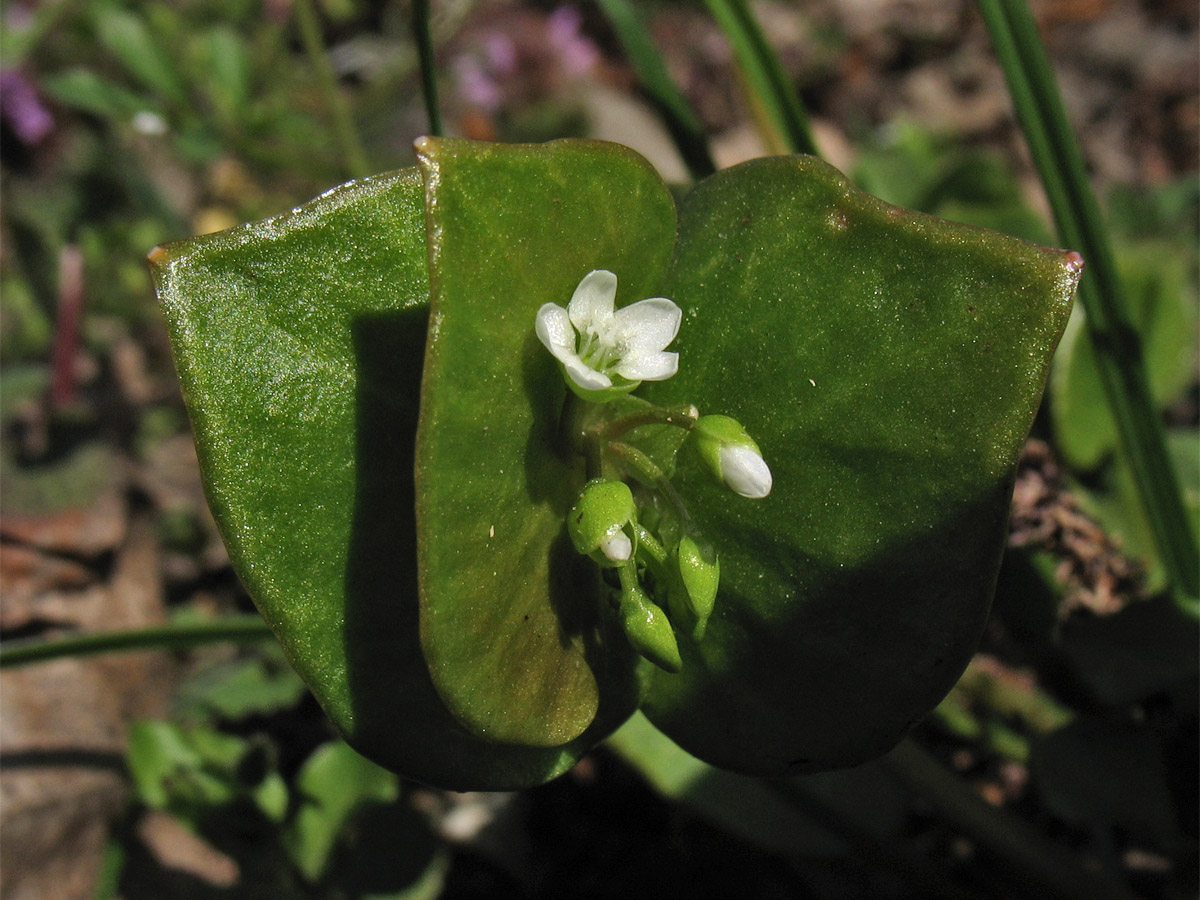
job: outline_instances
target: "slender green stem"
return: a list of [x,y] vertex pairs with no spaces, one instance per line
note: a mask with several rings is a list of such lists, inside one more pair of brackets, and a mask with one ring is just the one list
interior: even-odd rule
[[1133,900],[1133,895],[1107,875],[1093,872],[1083,867],[1074,856],[1048,841],[1011,812],[989,805],[959,777],[944,767],[911,739],[906,739],[879,762],[889,775],[921,799],[931,804],[942,818],[1005,863],[1007,872],[1024,882],[1034,896],[1067,900]]
[[412,9],[412,28],[419,55],[423,98],[428,120],[430,134],[443,137],[444,133],[438,96],[436,64],[434,53],[434,45],[430,23],[430,0],[413,0]]
[[617,567],[617,571],[623,597],[634,597],[640,590],[640,585],[637,579],[636,565],[632,562],[628,562]]
[[887,866],[915,889],[911,896],[938,897],[948,900],[968,900],[972,895],[947,879],[944,871],[940,870],[930,858],[903,840],[884,839],[834,806],[825,802],[817,792],[806,788],[803,779],[763,781],[769,789],[804,815],[811,818],[849,843],[855,856],[871,861],[872,865]]
[[635,478],[644,484],[660,492],[672,507],[681,524],[686,527],[691,523],[691,517],[682,498],[662,470],[647,454],[628,444],[614,441],[604,444],[604,451],[622,463]]
[[621,462],[626,468],[637,480],[650,487],[657,488],[667,481],[665,474],[662,470],[646,453],[631,445],[621,442],[609,442],[604,445],[604,450]]
[[651,568],[657,578],[664,578],[668,575],[667,564],[667,552],[661,542],[643,526],[635,522],[631,524],[636,538],[639,557]]
[[746,0],[705,0],[707,6],[730,42],[740,69],[754,100],[760,104],[778,137],[789,152],[819,155],[812,136],[806,111],[777,55],[755,20]]
[[670,75],[663,59],[652,41],[640,16],[630,0],[598,0],[643,88],[661,116],[692,177],[697,181],[715,172],[715,164],[710,154],[704,129],[689,105],[687,100]]
[[979,5],[1010,88],[1014,106],[1051,205],[1061,241],[1083,253],[1087,266],[1079,290],[1088,334],[1094,346],[1098,370],[1157,545],[1181,607],[1196,615],[1200,593],[1200,553],[1167,452],[1161,422],[1148,388],[1140,339],[1127,313],[1105,224],[1087,177],[1086,166],[1064,110],[1055,78],[1032,16],[1024,0],[979,0]]
[[370,168],[354,122],[352,113],[336,77],[325,48],[320,26],[312,0],[294,0],[294,9],[302,43],[316,74],[319,86],[325,98],[332,121],[335,139],[339,145],[344,167],[349,177],[358,178],[370,174]]
[[272,634],[265,622],[256,615],[223,617],[214,621],[174,623],[134,630],[78,634],[59,638],[10,641],[0,644],[0,669],[63,658],[117,652],[184,649],[211,643],[230,642],[251,642],[269,639]]
[[566,390],[559,419],[557,439],[559,452],[564,461],[571,462],[577,457],[583,457],[586,465],[586,476],[589,480],[602,476],[602,462],[600,444],[597,434],[586,429],[583,424],[590,406],[572,391]]
[[688,430],[694,426],[699,416],[698,411],[694,406],[677,409],[668,409],[648,404],[645,408],[609,423],[600,430],[599,435],[602,439],[609,440],[618,438],[639,427],[650,425],[666,425]]

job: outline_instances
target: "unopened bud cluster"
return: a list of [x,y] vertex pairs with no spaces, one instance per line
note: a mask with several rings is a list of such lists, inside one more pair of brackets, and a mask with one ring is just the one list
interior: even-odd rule
[[[669,481],[676,459],[655,458],[621,436],[642,427],[677,427],[687,432],[684,440],[675,444],[675,456],[689,447],[717,481],[742,498],[762,499],[772,490],[772,475],[757,444],[738,421],[725,415],[701,415],[691,406],[675,412],[644,404],[626,418],[597,416],[602,424],[586,432],[590,479],[580,492],[567,517],[567,531],[576,550],[610,573],[617,617],[633,649],[666,672],[678,673],[683,665],[679,639],[695,642],[702,638],[717,601],[721,569],[716,548],[696,530],[683,501]],[[585,275],[566,309],[545,303],[537,315],[536,334],[556,360],[573,395],[592,404],[608,404],[636,389],[643,380],[663,380],[676,374],[679,355],[665,350],[677,333],[682,316],[678,306],[666,298],[651,298],[615,311],[616,275],[601,269]]]

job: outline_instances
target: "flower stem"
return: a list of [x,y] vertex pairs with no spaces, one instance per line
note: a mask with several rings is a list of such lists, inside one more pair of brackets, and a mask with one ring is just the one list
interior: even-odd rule
[[642,483],[660,492],[672,507],[682,525],[686,528],[691,523],[691,517],[681,497],[663,471],[647,454],[628,444],[613,441],[606,444],[603,449],[620,462]]
[[586,476],[589,480],[598,477],[602,474],[602,464],[599,440],[594,432],[590,432],[583,426],[588,407],[574,392],[566,390],[559,419],[558,438],[559,455],[566,461],[572,461],[577,457],[583,457],[586,465]]
[[699,417],[699,413],[695,405],[673,410],[647,404],[645,408],[609,423],[600,430],[599,435],[603,440],[614,440],[639,427],[650,425],[666,425],[688,430],[694,426]]
[[639,553],[645,551],[645,561],[657,578],[665,578],[667,574],[667,553],[661,542],[647,529],[636,521],[631,524],[636,538]]

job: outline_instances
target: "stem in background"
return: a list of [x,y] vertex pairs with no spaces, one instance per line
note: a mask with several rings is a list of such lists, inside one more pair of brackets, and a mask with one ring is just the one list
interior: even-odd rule
[[345,169],[349,177],[358,178],[370,174],[370,168],[355,126],[350,108],[342,92],[325,48],[319,22],[313,4],[313,0],[294,0],[293,7],[302,42],[316,74],[318,83],[327,103],[332,120],[335,138],[339,146]]
[[760,103],[768,119],[788,152],[820,155],[813,139],[807,114],[780,60],[756,22],[746,0],[705,0],[706,5],[729,41],[752,96],[751,101]]
[[1008,865],[1006,872],[1027,885],[1034,896],[1061,898],[1065,900],[1135,900],[1133,894],[1115,882],[1110,874],[1092,872],[1084,867],[1071,855],[1031,829],[1025,822],[1008,811],[991,805],[984,800],[961,778],[948,770],[910,738],[905,738],[893,751],[880,759],[880,765],[901,785],[933,806],[944,820]]
[[75,398],[75,373],[79,341],[80,323],[84,301],[84,283],[83,256],[78,245],[68,243],[60,250],[58,272],[58,297],[55,327],[51,357],[51,374],[50,404],[53,408],[59,409],[70,404]]
[[851,845],[852,852],[860,859],[870,860],[872,865],[887,866],[919,892],[912,895],[949,900],[969,900],[974,896],[949,880],[930,858],[903,840],[889,840],[874,833],[858,821],[822,800],[817,792],[805,788],[802,777],[797,779],[763,780],[766,786],[805,816],[814,820],[822,827],[834,833]]
[[82,0],[58,0],[58,2],[42,2],[31,7],[31,21],[23,32],[9,26],[4,48],[5,52],[4,68],[16,68],[35,53],[43,40],[59,26],[67,15],[75,12],[76,7],[82,6]]
[[1176,603],[1194,616],[1200,608],[1200,554],[1166,448],[1162,425],[1148,388],[1140,339],[1127,314],[1105,223],[1089,183],[1083,157],[1066,116],[1054,76],[1030,10],[1024,0],[979,0],[979,5],[1012,95],[1013,103],[1052,208],[1061,241],[1082,253],[1087,264],[1079,289],[1087,331],[1093,345],[1100,377],[1158,548],[1174,588]]
[[212,643],[227,642],[254,642],[272,638],[272,633],[266,623],[257,615],[227,616],[210,622],[174,623],[141,629],[73,635],[61,638],[8,641],[0,644],[0,669],[20,666],[67,657],[77,657],[104,653],[155,650],[179,650]]
[[704,129],[689,105],[687,100],[670,75],[664,62],[631,0],[597,0],[599,5],[610,23],[643,88],[662,118],[693,179],[697,181],[715,172],[715,164],[710,154]]
[[411,22],[420,61],[420,71],[424,103],[427,114],[430,134],[439,137],[444,135],[444,131],[438,97],[436,65],[434,55],[434,47],[430,22],[430,0],[413,0]]

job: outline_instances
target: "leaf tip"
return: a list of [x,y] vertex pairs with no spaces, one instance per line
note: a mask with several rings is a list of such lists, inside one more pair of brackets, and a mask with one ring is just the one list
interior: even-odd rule
[[168,260],[170,255],[165,244],[161,244],[154,247],[147,255],[147,261],[151,266],[158,267],[165,265]]
[[1063,252],[1063,264],[1068,273],[1078,278],[1082,273],[1085,267],[1085,261],[1082,255],[1076,251],[1071,250]]
[[429,159],[435,154],[440,141],[436,138],[428,135],[424,135],[415,139],[413,143],[414,151],[420,159]]

